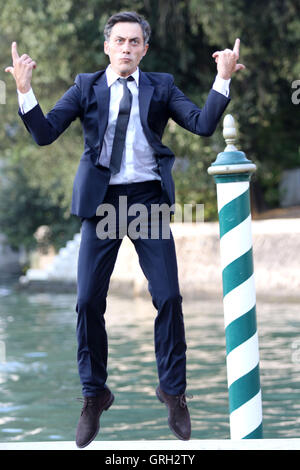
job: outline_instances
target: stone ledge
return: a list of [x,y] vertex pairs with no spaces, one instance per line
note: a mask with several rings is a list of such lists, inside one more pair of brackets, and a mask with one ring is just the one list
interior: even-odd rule
[[[300,242],[300,219],[274,219],[270,220],[257,220],[252,222],[252,228],[255,280],[257,297],[278,298],[292,300],[300,299],[300,276],[299,264]],[[203,296],[222,296],[222,276],[220,264],[219,223],[206,223],[194,224],[172,224],[172,230],[176,246],[180,286],[182,294],[187,298],[203,298]],[[147,282],[138,262],[138,258],[133,245],[129,239],[125,238],[120,248],[110,285],[110,292],[128,296],[133,295],[149,295]],[[19,286],[34,290],[42,289],[60,292],[76,292],[76,275],[74,274],[72,279],[31,279]]]

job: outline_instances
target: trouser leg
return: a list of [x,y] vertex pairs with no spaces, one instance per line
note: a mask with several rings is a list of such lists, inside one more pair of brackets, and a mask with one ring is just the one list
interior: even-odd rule
[[136,250],[138,254],[141,267],[149,283],[149,290],[152,296],[153,303],[157,311],[154,330],[156,359],[159,379],[162,390],[171,395],[175,395],[184,393],[186,388],[186,346],[184,324],[182,309],[182,299],[179,288],[177,264],[175,246],[171,231],[169,239],[141,239],[133,240]]
[[82,386],[83,396],[94,396],[104,389],[107,377],[107,352],[108,348],[104,314],[106,309],[106,299],[110,279],[115,263],[118,251],[122,240],[118,239],[99,239],[96,233],[97,217],[90,219],[85,219],[82,224],[81,241],[78,260],[77,301],[76,309],[77,313],[77,336],[78,350],[77,355],[79,376]]

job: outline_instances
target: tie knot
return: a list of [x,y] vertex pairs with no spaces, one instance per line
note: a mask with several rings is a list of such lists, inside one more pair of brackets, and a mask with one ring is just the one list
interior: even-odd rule
[[131,76],[130,76],[126,78],[120,78],[118,79],[123,86],[127,86],[127,82],[129,81],[133,81],[135,79]]

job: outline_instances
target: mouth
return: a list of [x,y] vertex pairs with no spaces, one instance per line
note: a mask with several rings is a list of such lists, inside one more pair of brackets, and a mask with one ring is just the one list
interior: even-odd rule
[[131,61],[131,59],[127,58],[121,58],[120,61],[126,63],[132,62]]

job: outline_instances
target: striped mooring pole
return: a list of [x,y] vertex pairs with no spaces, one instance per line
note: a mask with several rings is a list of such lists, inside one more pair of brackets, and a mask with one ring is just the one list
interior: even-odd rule
[[262,439],[262,404],[259,369],[259,349],[256,319],[256,295],[254,277],[250,201],[250,194],[249,190],[251,174],[256,170],[256,165],[246,158],[244,152],[238,151],[234,144],[237,134],[234,120],[231,115],[226,115],[223,122],[223,135],[227,144],[224,152],[219,153],[216,160],[208,169],[208,173],[213,176],[217,186],[217,195],[220,235],[220,250],[222,274],[224,319],[225,327],[227,376],[229,399],[230,427],[230,439]]

